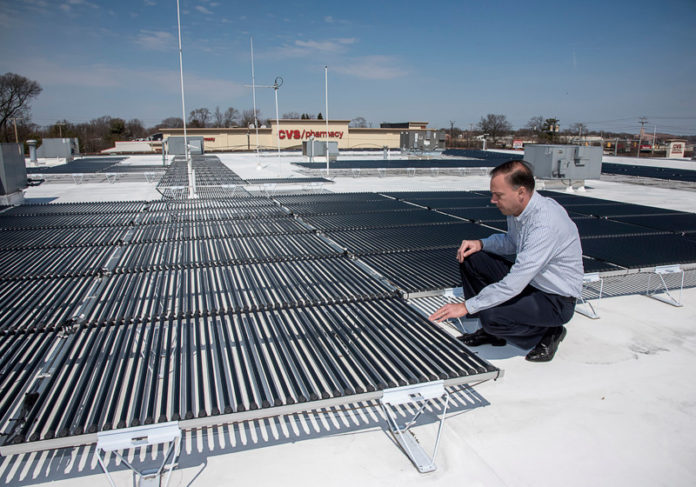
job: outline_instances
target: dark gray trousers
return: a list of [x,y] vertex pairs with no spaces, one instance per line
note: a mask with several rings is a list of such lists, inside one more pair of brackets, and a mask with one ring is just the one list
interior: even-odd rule
[[[520,348],[531,348],[537,345],[549,327],[558,327],[568,322],[573,316],[576,299],[545,292],[528,285],[520,294],[494,307],[480,311],[477,315],[485,331],[495,336],[504,338]],[[504,258],[484,251],[480,251],[469,256],[460,265],[464,295],[467,300],[476,295],[487,285],[500,281],[509,271],[512,264]]]

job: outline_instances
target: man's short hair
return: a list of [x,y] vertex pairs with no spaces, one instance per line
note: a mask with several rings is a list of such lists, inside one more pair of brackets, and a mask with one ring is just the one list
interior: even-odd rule
[[515,189],[521,187],[525,187],[530,193],[534,191],[535,183],[532,166],[528,162],[521,160],[511,160],[497,166],[492,170],[490,172],[491,179],[492,178],[500,174],[505,175],[505,180]]

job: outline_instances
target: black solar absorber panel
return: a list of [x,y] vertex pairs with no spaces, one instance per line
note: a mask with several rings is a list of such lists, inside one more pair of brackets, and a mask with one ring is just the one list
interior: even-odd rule
[[386,211],[410,211],[417,207],[398,201],[385,199],[382,201],[332,202],[300,203],[283,203],[293,214],[300,215],[308,215],[331,214],[385,212]]
[[8,216],[32,216],[55,215],[90,215],[103,214],[126,213],[137,213],[143,210],[145,206],[145,202],[139,201],[132,201],[124,202],[116,201],[112,202],[86,203],[67,203],[35,204],[26,204],[15,207],[2,214]]
[[0,280],[28,279],[81,276],[97,275],[105,265],[114,251],[113,247],[81,247],[45,249],[0,250]]
[[32,331],[57,328],[73,321],[73,316],[87,296],[95,278],[87,277],[74,277],[31,280],[4,281],[0,287],[0,334],[17,331]]
[[217,314],[239,311],[280,308],[294,306],[334,303],[391,296],[394,292],[347,258],[326,258],[328,259],[229,265],[206,267],[172,268],[160,271],[119,274],[110,276],[99,296],[97,304],[87,317],[89,323],[121,323],[136,322],[168,317],[182,317],[203,314]]
[[647,206],[632,204],[618,203],[603,205],[593,204],[589,205],[581,204],[565,204],[564,206],[569,213],[581,214],[586,216],[609,217],[635,215],[663,215],[680,213],[676,211]]
[[[417,168],[421,169],[434,168],[465,168],[494,167],[498,163],[482,160],[460,159],[429,159],[387,160],[381,159],[379,160],[354,160],[350,161],[344,160],[331,163],[330,168],[336,170],[359,169],[396,169]],[[326,163],[310,162],[296,162],[292,164],[309,169],[326,169]]]
[[552,198],[562,205],[575,205],[580,204],[589,205],[602,204],[600,205],[622,204],[624,203],[603,199],[573,194],[555,192],[557,191],[539,190],[538,193],[546,197]]
[[146,212],[183,212],[201,210],[199,211],[234,208],[276,207],[278,205],[272,200],[265,197],[246,197],[238,199],[206,199],[184,200],[165,200],[148,202]]
[[131,244],[124,247],[123,252],[115,268],[115,272],[158,270],[166,269],[170,267],[189,267],[264,262],[298,260],[336,256],[341,254],[318,235],[310,234],[291,234],[287,235],[259,236],[238,238],[216,239],[181,240],[142,244]]
[[644,177],[692,182],[696,182],[696,171],[692,170],[649,166],[602,163],[602,173],[607,174],[615,174]]
[[460,198],[456,197],[450,198],[446,198],[430,199],[426,198],[420,199],[404,200],[432,209],[455,208],[496,207],[490,202],[490,198],[483,196],[471,196],[466,198]]
[[400,191],[396,192],[386,192],[382,194],[398,199],[408,201],[437,200],[445,199],[446,200],[456,200],[456,201],[468,199],[480,199],[482,195],[467,191]]
[[115,213],[111,214],[85,214],[63,215],[20,216],[0,215],[0,229],[18,229],[67,228],[102,227],[109,226],[126,226],[134,223],[136,216],[134,213]]
[[463,222],[459,223],[432,225],[425,225],[391,228],[341,231],[331,232],[326,235],[351,253],[360,254],[386,253],[407,250],[446,248],[460,245],[463,239],[478,239],[487,237],[496,231],[471,223]]
[[150,212],[144,213],[139,223],[143,225],[148,225],[165,223],[188,222],[207,222],[244,219],[270,218],[287,216],[287,214],[280,206],[256,206],[252,207],[225,208],[207,209],[195,209],[184,211],[172,211]]
[[[162,242],[176,240],[190,240],[216,238],[226,238],[262,235],[274,235],[311,233],[315,231],[300,222],[287,216],[285,217],[242,220],[235,220],[208,222],[184,222],[180,221],[164,224],[142,225],[133,228],[133,233],[129,243]],[[0,232],[0,240],[4,234]]]
[[648,228],[636,225],[609,220],[591,217],[574,217],[572,218],[578,229],[581,238],[586,238],[595,237],[618,236],[665,233],[658,230]]
[[674,214],[667,214],[656,216],[640,215],[642,216],[620,216],[612,217],[613,220],[641,226],[646,228],[670,232],[679,234],[687,232],[696,232],[696,214],[692,213]]
[[[55,370],[44,380],[39,397],[24,415],[25,420],[2,423],[3,446],[63,437],[63,443],[86,433],[178,420],[187,428],[186,420],[210,417],[210,425],[226,422],[253,418],[311,409],[313,401],[332,399],[339,404],[350,402],[380,398],[383,389],[441,379],[448,386],[495,378],[500,372],[398,299],[343,304],[185,319],[171,319],[138,325],[84,328],[63,340],[64,351],[54,365]],[[49,343],[58,339],[56,334],[45,333],[33,342],[15,335],[2,354],[17,363],[21,357],[36,365],[46,356]],[[16,393],[1,405],[6,417],[19,416],[23,390],[32,377],[19,367],[0,377],[0,390]]]
[[49,229],[9,230],[0,231],[0,249],[55,248],[59,247],[116,245],[125,235],[126,227],[95,227],[93,228],[80,228],[78,232],[73,228]]
[[88,158],[76,159],[68,163],[54,166],[38,167],[27,167],[27,174],[74,174],[81,173],[86,174],[104,172],[108,172],[110,168],[124,158]]
[[369,255],[361,255],[360,259],[385,277],[396,287],[406,293],[414,293],[426,291],[458,287],[462,284],[459,268],[459,264],[456,259],[457,246],[450,248]]
[[128,164],[124,164],[120,163],[110,167],[103,172],[116,173],[134,173],[157,172],[165,172],[168,167],[161,164],[156,165]]
[[409,211],[391,211],[375,213],[352,213],[328,215],[319,215],[301,216],[302,221],[320,230],[329,231],[343,229],[384,228],[391,227],[443,223],[450,223],[457,220],[445,215],[424,209],[417,209]]
[[494,207],[464,208],[441,208],[439,211],[475,222],[487,221],[498,221],[503,222],[505,229],[506,216],[502,214],[498,208],[493,206]]
[[584,273],[595,273],[613,271],[621,270],[622,268],[612,264],[605,262],[589,258],[583,256],[583,261]]
[[357,193],[328,193],[308,195],[307,194],[287,195],[282,195],[274,196],[274,200],[284,205],[288,204],[310,204],[315,203],[360,202],[385,201],[389,199],[379,194],[370,192],[359,192]]
[[607,237],[582,239],[583,254],[593,258],[629,268],[644,268],[662,265],[696,263],[696,243],[680,236],[668,234],[660,234],[656,235],[642,235],[626,237]]
[[296,178],[266,178],[246,179],[246,183],[252,185],[259,185],[282,184],[298,184],[321,183],[333,183],[333,181],[322,177],[300,177]]

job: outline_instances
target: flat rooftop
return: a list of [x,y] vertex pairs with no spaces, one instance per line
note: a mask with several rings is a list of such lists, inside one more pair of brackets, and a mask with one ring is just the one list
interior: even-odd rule
[[[380,406],[372,401],[186,431],[177,468],[173,471],[170,485],[276,484],[291,485],[421,485],[425,483],[488,486],[685,485],[696,485],[696,441],[696,387],[687,374],[696,367],[696,289],[691,271],[678,308],[635,292],[604,296],[598,304],[599,320],[576,313],[567,327],[568,334],[552,363],[537,364],[524,361],[525,351],[510,345],[498,348],[483,346],[471,350],[506,373],[502,379],[453,389],[436,461],[437,471],[421,475],[393,441]],[[90,485],[107,482],[95,458],[94,445],[0,457],[0,482],[12,485]],[[374,175],[342,174],[326,185],[259,185],[251,190],[275,194],[287,190],[317,192],[488,190],[489,179],[485,171],[459,176],[422,171],[411,175]],[[159,200],[156,183],[125,178],[112,182],[49,182],[26,190],[27,203]],[[604,178],[586,182],[586,196],[696,213],[696,188],[689,186],[635,184]],[[290,163],[305,159],[297,153],[264,153],[260,157],[255,154],[215,154],[244,179],[301,178],[299,168]],[[439,405],[428,408],[415,432],[426,451],[434,442]],[[117,485],[132,485],[132,474],[112,458],[108,466]],[[137,165],[161,164],[161,156],[130,156],[123,163]],[[654,160],[652,165],[691,168],[696,162]],[[413,303],[424,310],[437,305],[440,296]],[[605,157],[603,161],[634,164],[636,159]],[[375,158],[376,154],[342,154],[342,158]],[[152,461],[152,455],[131,458],[136,461]],[[651,164],[641,157],[640,164]]]

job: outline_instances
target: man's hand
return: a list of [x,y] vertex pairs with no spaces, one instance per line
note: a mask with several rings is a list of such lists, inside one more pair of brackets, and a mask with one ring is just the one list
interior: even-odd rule
[[465,258],[474,253],[482,250],[483,246],[481,240],[464,240],[459,248],[457,252],[457,259],[459,263],[463,262]]
[[450,303],[440,308],[432,314],[429,318],[432,321],[442,321],[451,318],[459,318],[467,315],[468,313],[465,303]]

